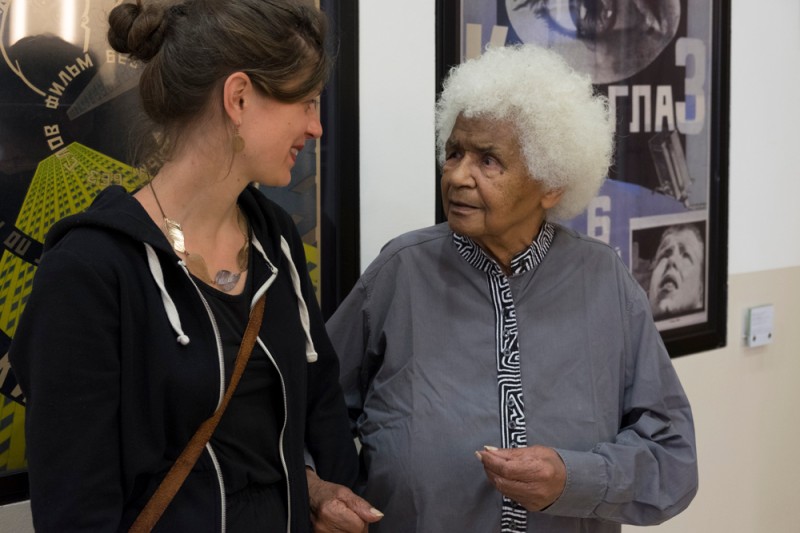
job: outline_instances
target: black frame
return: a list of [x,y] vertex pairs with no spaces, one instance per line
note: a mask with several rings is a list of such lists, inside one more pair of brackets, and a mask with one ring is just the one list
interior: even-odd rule
[[0,476],[0,506],[16,503],[30,499],[28,476],[27,470],[23,472],[17,472]]
[[360,271],[359,139],[358,44],[358,0],[321,0],[321,9],[328,15],[335,66],[331,78],[322,95],[322,119],[324,130],[321,146],[321,262],[321,307],[324,318],[329,318],[357,281]]
[[[709,191],[708,203],[709,225],[707,249],[708,271],[706,288],[708,293],[707,319],[702,323],[678,327],[662,331],[662,338],[672,358],[726,346],[727,326],[727,289],[728,205],[729,124],[728,120],[730,69],[730,5],[722,0],[712,0],[711,92],[714,96],[710,112],[711,132]],[[451,67],[458,64],[461,59],[460,42],[461,0],[436,0],[436,52],[437,98],[441,90],[442,81]],[[443,222],[445,218],[442,208],[439,183],[440,173],[437,165],[435,190],[436,198],[436,222]]]

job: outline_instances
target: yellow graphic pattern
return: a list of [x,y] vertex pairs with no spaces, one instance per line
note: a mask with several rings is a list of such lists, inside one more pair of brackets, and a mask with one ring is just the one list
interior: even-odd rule
[[[134,168],[77,143],[73,143],[40,162],[31,183],[15,224],[20,231],[41,242],[53,224],[62,218],[85,210],[101,190],[112,184],[120,184],[130,192],[142,184],[144,176]],[[7,251],[3,251],[0,261],[0,328],[8,337],[13,338],[18,322],[30,292],[36,267]],[[4,396],[0,396],[0,472],[25,468],[24,445],[24,407]],[[0,374],[7,363],[7,354],[0,361]]]
[[320,285],[319,254],[318,248],[313,245],[303,242],[304,250],[310,278],[315,290],[316,296],[319,302],[320,296]]

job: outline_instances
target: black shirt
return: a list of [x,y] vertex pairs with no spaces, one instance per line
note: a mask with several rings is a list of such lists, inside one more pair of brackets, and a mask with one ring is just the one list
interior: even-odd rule
[[[279,454],[279,437],[284,418],[283,392],[277,370],[257,342],[236,390],[211,439],[212,446],[219,461],[225,483],[226,495],[232,495],[251,485],[268,485],[283,481],[284,475]],[[248,274],[244,291],[238,295],[227,294],[203,283],[199,284],[215,316],[219,330],[224,354],[226,382],[230,382],[234,364],[249,316],[250,306],[255,286],[259,286],[268,276],[267,267],[261,257],[254,253],[251,246]]]

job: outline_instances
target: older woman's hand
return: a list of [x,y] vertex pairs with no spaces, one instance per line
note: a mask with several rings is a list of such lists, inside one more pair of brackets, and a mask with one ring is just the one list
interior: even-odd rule
[[365,500],[356,495],[347,487],[320,479],[314,471],[308,468],[306,469],[312,521],[315,533],[367,533],[369,524],[379,520],[384,515]]
[[530,511],[539,511],[554,503],[562,493],[566,482],[566,468],[562,460],[554,449],[542,446],[510,449],[499,449],[487,446],[484,451],[475,452],[483,464],[486,476],[499,492],[517,502]]

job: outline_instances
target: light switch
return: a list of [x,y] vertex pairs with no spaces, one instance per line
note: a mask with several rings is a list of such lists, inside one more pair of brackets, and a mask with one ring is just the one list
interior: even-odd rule
[[746,345],[750,347],[755,347],[765,345],[771,343],[773,338],[774,314],[774,305],[765,305],[748,309]]

